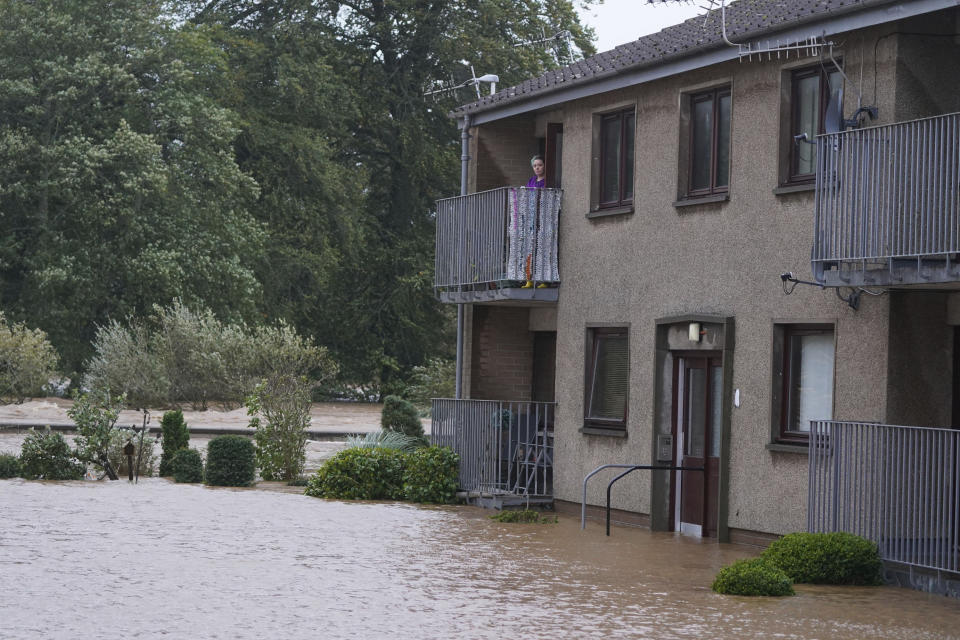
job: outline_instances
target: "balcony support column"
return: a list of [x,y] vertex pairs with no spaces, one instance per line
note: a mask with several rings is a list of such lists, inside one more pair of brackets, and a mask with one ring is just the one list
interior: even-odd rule
[[[455,368],[455,396],[457,400],[463,398],[463,377],[462,373],[463,365],[464,331],[464,304],[460,302],[457,307],[456,363]],[[470,159],[469,151],[470,137],[469,133],[471,118],[469,114],[463,117],[461,137],[462,143],[461,166],[461,195],[467,195],[468,191],[469,163]]]

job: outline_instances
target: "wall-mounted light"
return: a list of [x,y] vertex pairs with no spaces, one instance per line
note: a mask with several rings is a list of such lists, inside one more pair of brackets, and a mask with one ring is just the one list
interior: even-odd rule
[[690,322],[688,329],[688,336],[690,341],[699,343],[701,339],[701,323],[697,322]]

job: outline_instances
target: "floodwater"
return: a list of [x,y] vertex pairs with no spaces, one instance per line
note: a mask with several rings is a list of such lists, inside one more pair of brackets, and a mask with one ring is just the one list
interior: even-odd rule
[[777,599],[719,596],[708,589],[714,574],[723,565],[750,554],[749,549],[629,528],[615,528],[608,539],[596,522],[582,532],[576,519],[561,515],[559,523],[535,525],[504,524],[489,520],[485,511],[467,507],[426,507],[396,503],[347,503],[315,499],[284,491],[213,489],[150,478],[135,486],[126,482],[54,482],[0,481],[0,571],[4,593],[0,601],[0,638],[343,638],[868,638],[925,639],[959,637],[960,602],[893,587],[851,588],[800,587],[795,597]]

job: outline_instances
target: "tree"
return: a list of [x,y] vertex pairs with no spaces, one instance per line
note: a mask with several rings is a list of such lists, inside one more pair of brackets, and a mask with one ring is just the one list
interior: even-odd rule
[[262,293],[253,266],[260,256],[263,230],[248,213],[258,187],[235,163],[231,144],[237,133],[234,114],[213,102],[212,91],[226,71],[225,58],[202,30],[174,24],[161,16],[161,3],[151,0],[118,0],[111,2],[39,0],[0,3],[0,186],[0,303],[14,315],[44,329],[63,356],[68,371],[78,371],[97,326],[178,297],[189,303],[201,301],[226,318],[253,318]]

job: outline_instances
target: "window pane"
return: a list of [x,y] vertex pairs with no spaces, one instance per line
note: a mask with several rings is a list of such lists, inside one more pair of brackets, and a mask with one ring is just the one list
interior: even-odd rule
[[715,187],[725,187],[729,185],[729,157],[730,137],[731,95],[719,96],[718,110],[717,155],[716,180]]
[[719,457],[720,453],[720,449],[722,422],[722,370],[720,366],[710,366],[711,403],[710,426],[710,444],[708,452],[708,456],[713,457]]
[[809,432],[809,420],[832,420],[833,375],[834,359],[834,342],[832,333],[824,334],[800,335],[791,336],[789,345],[791,362],[789,400],[791,414],[788,428],[792,431]]
[[711,188],[711,175],[713,116],[713,98],[697,100],[693,102],[692,150],[690,186],[691,191]]
[[618,115],[613,117],[604,118],[602,125],[601,140],[602,169],[600,202],[615,202],[619,200],[620,185],[619,180],[620,147],[621,133],[621,119]]
[[[795,85],[796,96],[791,96],[795,104],[795,125],[793,135],[799,135],[806,132],[809,142],[814,142],[814,138],[820,131],[819,74],[798,79]],[[796,174],[809,174],[814,172],[816,160],[816,146],[802,141],[794,145],[795,169]]]
[[635,121],[635,115],[631,113],[624,116],[625,135],[624,140],[625,147],[624,154],[624,171],[623,169],[624,188],[623,199],[628,201],[633,199],[633,177],[634,155]]
[[596,352],[591,392],[591,399],[588,417],[624,421],[628,386],[628,371],[627,340],[625,336],[607,336],[601,335],[595,337],[594,343]]

